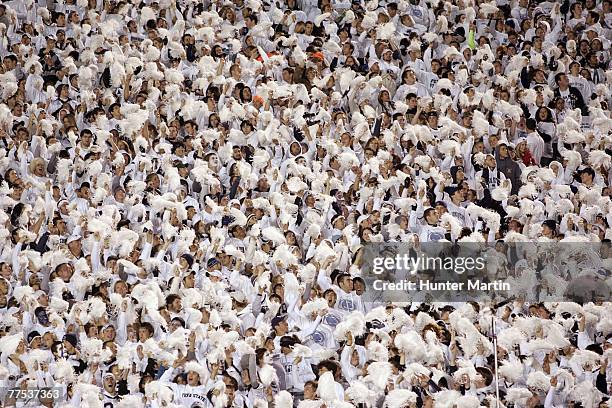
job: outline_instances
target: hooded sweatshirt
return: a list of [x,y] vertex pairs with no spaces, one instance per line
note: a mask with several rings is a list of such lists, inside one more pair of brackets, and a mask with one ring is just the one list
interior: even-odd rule
[[499,152],[500,146],[497,146],[495,150],[495,156],[497,163],[497,169],[501,172],[511,181],[512,185],[511,195],[516,195],[518,192],[522,184],[521,177],[521,171],[520,167],[517,162],[508,157],[502,159]]

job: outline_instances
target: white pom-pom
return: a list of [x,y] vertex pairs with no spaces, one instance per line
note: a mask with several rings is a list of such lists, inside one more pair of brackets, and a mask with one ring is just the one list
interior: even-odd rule
[[275,406],[280,407],[289,407],[287,408],[293,407],[293,399],[292,395],[288,392],[284,390],[283,390],[278,393],[278,394],[274,396],[274,402]]
[[286,239],[283,233],[278,228],[274,227],[265,227],[267,228],[263,228],[261,232],[263,237],[264,238],[271,241],[276,245],[278,245],[286,243]]
[[526,383],[529,388],[539,393],[547,393],[551,385],[550,382],[550,377],[544,373],[540,371],[535,371],[530,373],[527,379]]
[[385,391],[390,377],[392,373],[392,368],[390,363],[386,362],[374,362],[369,365],[367,369],[368,375],[363,379],[367,382],[371,383],[380,390]]
[[610,168],[610,165],[612,161],[612,157],[604,151],[600,150],[594,150],[590,152],[588,160],[590,165],[596,169],[601,167],[606,169]]
[[499,369],[499,374],[509,382],[514,383],[523,376],[523,364],[519,361],[503,361],[501,366]]
[[363,334],[365,330],[365,318],[363,314],[358,311],[354,311],[349,314],[346,318],[337,325],[334,332],[334,335],[338,341],[346,340],[349,332],[352,336],[354,338]]
[[275,368],[268,364],[263,364],[261,368],[258,368],[259,378],[263,386],[267,387],[271,385],[275,382],[278,381],[278,377]]
[[460,151],[459,145],[456,141],[452,140],[443,140],[438,146],[438,150],[443,154],[446,156],[456,156]]
[[417,398],[416,393],[406,389],[396,388],[389,392],[385,399],[384,406],[386,408],[401,408],[415,404],[416,404]]
[[317,395],[324,401],[331,402],[337,399],[337,397],[334,378],[332,372],[326,371],[328,372],[323,373],[319,379],[318,384],[317,391]]

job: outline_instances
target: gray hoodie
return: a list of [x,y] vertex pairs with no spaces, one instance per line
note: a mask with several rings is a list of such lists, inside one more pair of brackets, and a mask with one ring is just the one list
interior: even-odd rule
[[499,152],[500,146],[498,145],[495,150],[495,156],[498,170],[501,172],[511,181],[512,185],[511,195],[516,195],[522,185],[521,178],[521,169],[517,162],[516,162],[509,157],[502,159]]

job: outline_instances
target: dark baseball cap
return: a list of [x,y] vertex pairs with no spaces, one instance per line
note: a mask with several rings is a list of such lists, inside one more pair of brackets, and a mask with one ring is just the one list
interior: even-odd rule
[[33,331],[28,334],[27,339],[28,344],[31,343],[31,342],[34,338],[39,337],[41,336],[39,332],[37,331]]
[[299,343],[299,342],[295,337],[291,336],[283,336],[280,341],[280,347],[293,347],[294,345]]
[[272,319],[271,324],[272,328],[274,328],[284,321],[288,320],[287,319],[286,315],[280,315],[282,316],[277,316]]

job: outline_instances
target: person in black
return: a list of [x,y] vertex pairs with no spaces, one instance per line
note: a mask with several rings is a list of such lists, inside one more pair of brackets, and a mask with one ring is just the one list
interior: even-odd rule
[[563,98],[567,106],[569,106],[572,110],[577,108],[580,109],[583,116],[588,116],[588,110],[581,93],[577,88],[571,86],[568,78],[566,74],[562,73],[558,73],[555,77],[555,82],[558,87],[554,92],[554,96]]
[[511,195],[516,195],[518,192],[522,184],[521,179],[521,174],[522,172],[518,164],[511,158],[508,150],[508,146],[506,142],[500,142],[497,147],[495,157],[496,155],[497,166],[498,170],[504,174],[512,183]]

